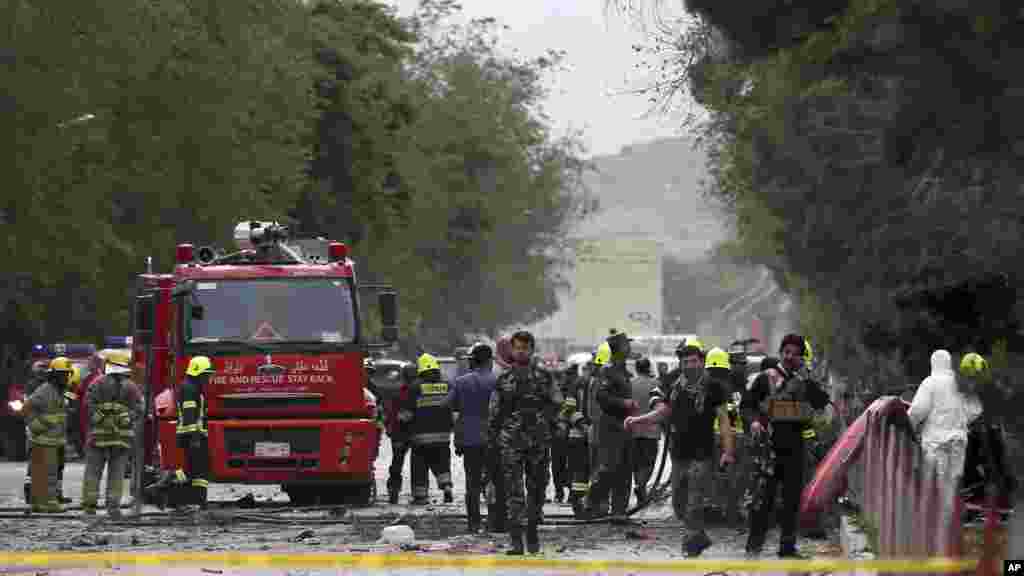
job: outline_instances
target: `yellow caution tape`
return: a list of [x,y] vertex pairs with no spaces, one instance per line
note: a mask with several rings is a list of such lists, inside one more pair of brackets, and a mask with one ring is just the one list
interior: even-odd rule
[[711,572],[788,572],[817,573],[861,570],[892,573],[948,573],[975,570],[978,559],[954,559],[944,558],[869,560],[860,561],[840,559],[786,560],[698,559],[663,561],[577,560],[537,557],[515,557],[491,555],[409,554],[292,553],[278,554],[239,551],[214,553],[188,552],[127,553],[121,552],[71,553],[0,553],[0,566],[96,566],[109,567],[119,565],[150,566],[185,565],[227,566],[249,568],[343,567],[368,569],[397,568],[460,568],[464,569],[549,568],[588,572],[626,571],[633,572],[687,572],[703,574]]

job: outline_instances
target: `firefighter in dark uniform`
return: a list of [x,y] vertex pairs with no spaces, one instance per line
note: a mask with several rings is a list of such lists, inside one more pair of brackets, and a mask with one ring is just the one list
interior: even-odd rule
[[801,335],[789,334],[783,340],[780,347],[781,365],[767,370],[756,379],[749,392],[747,409],[751,414],[751,441],[755,444],[752,451],[755,479],[750,517],[750,530],[746,547],[748,557],[759,556],[774,517],[777,486],[782,485],[783,508],[777,517],[782,531],[778,553],[779,557],[788,558],[800,557],[797,549],[797,518],[803,481],[805,450],[803,435],[815,411],[824,409],[829,401],[828,395],[802,370],[805,343]]
[[607,341],[603,341],[598,347],[594,355],[591,372],[582,394],[583,398],[584,414],[589,423],[588,432],[588,475],[587,498],[583,506],[583,515],[607,515],[609,508],[609,492],[604,493],[600,502],[590,502],[596,506],[597,513],[593,507],[588,510],[589,494],[596,482],[596,477],[599,470],[598,465],[600,461],[600,450],[602,445],[600,424],[602,420],[603,412],[597,400],[597,394],[602,380],[605,367],[609,366],[611,361],[611,350]]
[[608,493],[611,493],[613,522],[627,522],[626,514],[629,500],[632,474],[631,451],[632,435],[623,427],[625,418],[638,413],[638,406],[632,397],[631,377],[625,364],[630,352],[630,339],[623,333],[617,333],[607,339],[611,355],[611,364],[604,369],[595,397],[601,410],[601,418],[598,424],[600,443],[598,447],[597,472],[588,497],[588,516],[596,516],[604,512],[602,504]]
[[[568,445],[569,425],[566,419],[560,418],[555,435],[552,441],[551,452],[551,469],[555,490],[555,499],[556,503],[562,503],[565,499],[567,489],[571,490],[571,473],[568,463],[569,456]],[[578,368],[577,364],[571,364],[564,371],[560,385],[560,389],[565,402],[572,400],[574,409],[576,401],[572,398],[578,376]],[[563,410],[568,409],[568,406],[563,405]]]
[[572,380],[566,392],[560,417],[568,430],[567,447],[567,465],[570,483],[569,501],[577,517],[583,513],[586,496],[589,490],[590,463],[588,437],[590,433],[589,422],[584,413],[583,407],[586,390],[586,382],[589,377],[589,367],[582,375]]
[[589,479],[591,471],[589,456],[588,436],[590,432],[590,422],[576,407],[576,400],[569,397],[567,410],[563,413],[569,429],[567,448],[569,466],[571,474],[571,488],[569,501],[576,516],[582,516],[585,512],[586,497],[590,486]]
[[189,482],[191,486],[192,504],[197,504],[202,510],[207,508],[207,499],[209,459],[208,441],[206,389],[210,378],[215,371],[209,358],[205,356],[197,356],[192,358],[186,370],[186,376],[176,397],[177,411],[177,422],[176,435],[178,447],[185,449],[185,470],[177,469],[176,474],[179,483]]
[[[500,451],[505,490],[508,501],[508,520],[507,527],[511,544],[508,554],[521,556],[524,552],[522,522],[524,507],[527,516],[526,547],[532,554],[540,551],[538,526],[541,521],[550,465],[548,459],[552,432],[558,412],[563,404],[562,394],[551,375],[531,361],[535,340],[529,332],[521,331],[514,334],[511,339],[515,364],[512,369],[499,376],[489,405],[488,445]],[[523,490],[525,474],[526,494]]]
[[429,471],[433,473],[439,487],[443,490],[445,503],[454,503],[451,473],[451,436],[453,428],[452,414],[447,401],[449,384],[442,380],[440,364],[432,355],[424,353],[417,360],[418,381],[411,389],[405,410],[413,413],[411,429],[413,504],[422,505],[428,503],[429,487]]
[[403,471],[410,446],[409,437],[411,424],[414,414],[414,410],[405,408],[409,401],[410,390],[416,383],[416,364],[406,364],[401,369],[400,377],[401,381],[398,397],[388,402],[386,425],[387,432],[391,443],[392,456],[389,468],[388,490],[390,503],[397,505],[403,481]]

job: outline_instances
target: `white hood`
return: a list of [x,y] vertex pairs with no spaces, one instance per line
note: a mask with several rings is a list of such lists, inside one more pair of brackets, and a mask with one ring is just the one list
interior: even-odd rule
[[928,445],[944,444],[951,441],[966,441],[968,425],[975,415],[966,398],[957,390],[956,377],[952,369],[952,358],[948,351],[939,349],[931,355],[931,375],[923,380],[915,395],[908,414],[913,426],[923,425],[921,432],[922,443]]
[[940,349],[932,353],[931,360],[931,376],[946,375],[953,376],[951,355],[948,351]]

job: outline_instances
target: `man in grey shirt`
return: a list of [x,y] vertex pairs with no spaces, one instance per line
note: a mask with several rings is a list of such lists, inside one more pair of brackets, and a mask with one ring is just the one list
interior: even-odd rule
[[[635,485],[634,492],[638,504],[644,502],[647,497],[647,485],[653,473],[657,455],[661,431],[658,423],[638,425],[632,429],[633,457],[632,475]],[[647,358],[639,358],[635,365],[637,376],[632,382],[632,399],[640,406],[647,407],[650,403],[651,389],[659,384],[652,374],[651,361]]]

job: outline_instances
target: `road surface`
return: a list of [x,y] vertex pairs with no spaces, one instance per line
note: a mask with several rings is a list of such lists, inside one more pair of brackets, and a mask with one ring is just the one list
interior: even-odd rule
[[[463,473],[460,458],[453,457],[456,504],[444,505],[432,479],[432,504],[426,507],[380,504],[356,511],[345,519],[324,512],[278,513],[258,509],[233,512],[216,512],[213,520],[174,519],[148,506],[141,524],[107,522],[102,512],[96,518],[48,519],[35,516],[0,519],[0,530],[6,535],[0,542],[0,552],[96,552],[100,551],[143,552],[168,551],[282,553],[396,553],[402,548],[380,542],[380,528],[390,523],[405,523],[415,528],[416,542],[413,546],[420,554],[469,555],[501,554],[505,546],[504,535],[466,535],[462,501]],[[555,525],[558,517],[572,513],[568,507],[550,503],[544,508],[552,523],[541,527],[542,557],[587,560],[681,560],[679,526],[672,518],[669,502],[661,502],[635,515],[633,526],[589,525]],[[714,544],[703,557],[725,559],[742,558],[745,534],[735,528],[719,526],[709,529]],[[0,507],[20,506],[25,463],[0,463]],[[276,486],[213,485],[210,496],[214,500],[230,500],[252,493],[257,500],[287,502],[287,496]],[[233,568],[221,565],[204,572],[192,567],[173,568],[168,566],[139,569],[146,573],[182,574],[287,573],[276,569]],[[64,492],[79,505],[84,465],[75,461],[66,466]],[[809,555],[837,555],[835,543],[801,540],[801,549]],[[390,449],[385,438],[377,465],[378,492],[383,495]],[[415,567],[401,573],[462,574],[468,569]],[[491,569],[487,572],[552,574],[558,571],[547,569],[537,572],[523,568]],[[367,574],[371,571],[324,568],[322,573]],[[773,533],[764,550],[774,553],[777,535]],[[317,574],[321,572],[312,567],[289,574]],[[407,462],[403,502],[409,499]],[[50,569],[48,575],[71,573],[66,569]],[[393,568],[382,568],[371,573],[396,573]],[[82,568],[88,574],[114,573]],[[2,574],[17,570],[13,566],[0,570]],[[438,516],[451,513],[455,518]]]

